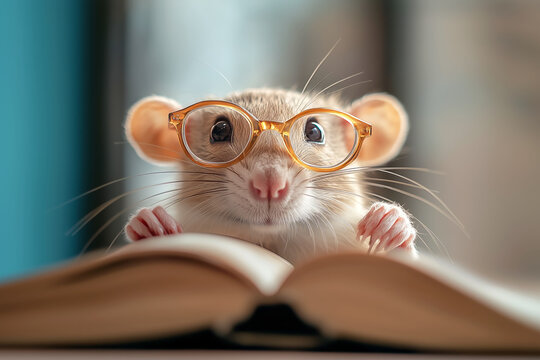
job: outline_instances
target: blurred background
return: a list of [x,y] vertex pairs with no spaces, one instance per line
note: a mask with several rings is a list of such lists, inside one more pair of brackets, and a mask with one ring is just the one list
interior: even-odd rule
[[[426,245],[419,244],[421,249],[491,278],[540,286],[540,237],[538,233],[540,160],[540,1],[397,0],[369,1],[334,0],[199,1],[157,1],[7,0],[0,13],[1,42],[0,83],[2,118],[2,158],[1,195],[0,280],[15,278],[78,255],[85,248],[107,247],[114,238],[122,239],[121,230],[131,210],[146,204],[138,188],[161,180],[156,176],[140,176],[119,182],[67,203],[71,199],[109,181],[160,169],[142,162],[127,144],[123,131],[124,114],[135,101],[152,94],[168,96],[186,106],[204,97],[223,97],[232,90],[265,86],[301,89],[317,65],[338,39],[342,39],[311,82],[321,89],[360,70],[362,75],[334,86],[349,102],[369,92],[386,91],[399,97],[410,115],[411,129],[405,148],[391,166],[429,168],[443,175],[409,170],[396,171],[434,189],[461,220],[470,236],[423,202],[399,192],[377,188],[373,190],[400,203],[433,231],[439,242],[417,223]],[[82,227],[72,226],[91,211],[116,196],[117,202]],[[426,193],[397,185],[401,189],[437,202]]]

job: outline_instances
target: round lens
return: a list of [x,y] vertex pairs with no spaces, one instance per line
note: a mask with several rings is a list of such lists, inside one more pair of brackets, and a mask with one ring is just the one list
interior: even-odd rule
[[250,120],[242,113],[232,108],[226,106],[214,105],[197,108],[189,112],[184,119],[182,129],[182,138],[187,149],[196,160],[203,163],[212,164],[221,164],[230,162],[237,158],[245,149],[249,143],[252,135],[252,125]]
[[343,117],[329,113],[317,113],[304,116],[296,120],[292,126],[290,132],[290,141],[293,149],[297,157],[304,163],[314,167],[323,168],[331,168],[339,165],[351,157],[358,141],[358,136],[353,124]]

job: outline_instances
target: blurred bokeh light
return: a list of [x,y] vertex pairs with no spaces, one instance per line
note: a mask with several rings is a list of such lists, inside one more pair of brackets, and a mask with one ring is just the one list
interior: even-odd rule
[[[198,1],[53,1],[8,1],[0,16],[4,36],[0,63],[4,137],[2,144],[4,168],[1,184],[3,204],[0,278],[12,277],[76,254],[110,217],[135,203],[129,196],[114,209],[93,221],[76,237],[63,235],[75,221],[104,201],[140,184],[140,177],[52,211],[48,210],[83,191],[119,177],[155,170],[138,158],[125,142],[122,125],[129,106],[146,95],[157,94],[170,97],[185,105],[206,97],[223,97],[230,91],[264,86],[301,89],[318,63],[339,38],[338,46],[313,79],[319,89],[359,71],[364,73],[331,89],[343,87],[342,96],[351,101],[369,92],[384,91],[396,95],[408,110],[411,124],[410,135],[403,153],[389,165],[427,168],[445,173],[441,175],[411,171],[399,171],[433,189],[462,221],[471,237],[423,202],[390,190],[380,193],[401,203],[439,237],[439,245],[420,227],[427,245],[420,248],[497,279],[539,280],[540,272],[540,237],[538,233],[540,156],[540,1],[354,1],[350,0]],[[121,230],[127,212],[97,236],[92,247],[106,246]]]

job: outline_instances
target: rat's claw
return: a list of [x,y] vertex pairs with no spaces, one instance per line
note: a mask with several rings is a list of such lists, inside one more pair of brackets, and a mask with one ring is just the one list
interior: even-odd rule
[[180,226],[163,208],[158,206],[152,210],[152,211],[146,208],[141,209],[136,215],[131,218],[125,228],[126,233],[129,240],[135,241],[147,238],[172,234],[181,233],[182,231]]
[[134,241],[139,240],[144,238],[153,237],[150,231],[144,223],[142,223],[140,219],[136,217],[131,219],[126,227],[126,232],[129,238]]
[[165,209],[160,206],[158,206],[153,209],[153,213],[160,222],[164,229],[166,234],[174,234],[182,232],[182,228],[173,217],[169,215]]
[[381,202],[372,205],[367,214],[362,218],[358,224],[357,240],[363,241],[369,237],[369,248],[368,253],[376,253],[389,251],[399,247],[415,252],[414,245],[414,240],[416,236],[416,231],[410,221],[409,217],[401,207],[395,204],[389,204]]
[[154,212],[146,208],[140,210],[137,217],[144,222],[150,231],[154,236],[160,236],[165,234],[165,230],[161,223],[158,219],[154,214]]

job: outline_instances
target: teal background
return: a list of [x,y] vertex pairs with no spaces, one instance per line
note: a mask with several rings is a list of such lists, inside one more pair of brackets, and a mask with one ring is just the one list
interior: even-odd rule
[[2,160],[0,182],[1,215],[0,220],[0,280],[16,277],[77,254],[80,244],[76,238],[64,234],[80,215],[80,206],[65,206],[55,210],[59,204],[80,193],[84,174],[83,152],[84,144],[84,124],[89,121],[85,111],[88,83],[85,44],[85,2],[72,0],[30,1],[9,0],[1,2],[0,21],[1,46],[0,67],[0,100],[1,104],[0,153]]
[[[389,165],[430,168],[446,175],[408,172],[404,174],[435,190],[465,225],[472,237],[466,238],[459,228],[424,203],[396,192],[380,193],[403,205],[441,239],[437,242],[424,232],[426,252],[446,256],[463,266],[496,278],[540,278],[540,242],[537,235],[540,165],[538,160],[540,125],[540,1],[394,0],[265,0],[248,2],[244,0],[3,0],[0,9],[0,281],[15,278],[77,255],[93,234],[115,214],[140,205],[141,193],[124,198],[88,224],[78,237],[65,236],[66,231],[87,212],[111,198],[138,186],[160,181],[155,177],[129,179],[57,209],[59,204],[92,188],[121,177],[157,170],[139,159],[124,139],[122,125],[129,107],[144,96],[155,94],[173,98],[183,105],[245,88],[267,86],[301,89],[315,67],[338,38],[341,42],[313,79],[320,89],[353,73],[364,72],[357,80],[371,82],[349,87],[355,80],[342,83],[344,100],[351,101],[369,92],[386,91],[400,99],[409,113],[410,133],[402,155]],[[109,226],[88,249],[106,247],[121,231],[129,213]]]

